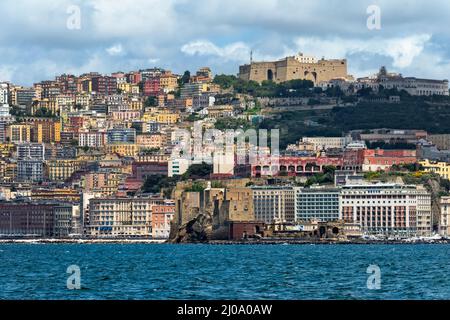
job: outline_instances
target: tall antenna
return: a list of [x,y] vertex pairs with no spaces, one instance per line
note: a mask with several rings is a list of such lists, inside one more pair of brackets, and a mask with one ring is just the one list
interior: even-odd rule
[[253,62],[253,50],[251,50],[250,53],[250,64],[254,63]]

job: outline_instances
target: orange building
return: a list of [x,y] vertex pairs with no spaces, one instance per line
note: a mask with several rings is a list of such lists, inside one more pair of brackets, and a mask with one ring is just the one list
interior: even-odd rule
[[173,220],[175,213],[175,205],[171,203],[170,204],[160,205],[154,205],[152,208],[152,237],[155,239],[165,239],[169,238],[170,233],[171,221]]

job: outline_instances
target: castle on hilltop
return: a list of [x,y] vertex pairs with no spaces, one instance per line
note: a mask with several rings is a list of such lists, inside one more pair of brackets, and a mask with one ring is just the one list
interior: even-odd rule
[[260,83],[266,80],[273,81],[278,83],[297,79],[306,80],[310,80],[317,84],[324,81],[329,81],[333,79],[348,79],[352,77],[347,74],[347,63],[346,59],[338,59],[326,60],[323,58],[319,60],[311,56],[307,56],[302,53],[300,53],[295,56],[287,57],[281,60],[270,62],[254,62],[252,61],[248,64],[240,66],[239,71],[239,78],[248,81],[252,80]]

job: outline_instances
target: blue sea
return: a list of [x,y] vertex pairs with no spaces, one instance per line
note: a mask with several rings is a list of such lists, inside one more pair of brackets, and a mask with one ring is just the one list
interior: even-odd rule
[[[259,299],[263,300],[344,299],[450,299],[450,245],[231,245],[99,244],[1,244],[0,249],[0,299],[118,299],[122,300],[133,299],[155,300],[164,299]],[[80,271],[81,290],[71,290],[67,289],[67,279],[72,275],[67,273],[67,267],[77,265]],[[368,267],[374,265],[379,268],[379,289],[368,288]]]

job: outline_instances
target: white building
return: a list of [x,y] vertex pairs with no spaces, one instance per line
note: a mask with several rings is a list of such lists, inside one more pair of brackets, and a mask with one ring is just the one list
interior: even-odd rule
[[372,88],[373,92],[377,92],[381,86],[386,89],[396,89],[399,91],[404,90],[414,96],[422,96],[441,95],[448,96],[449,94],[448,80],[444,80],[424,79],[412,77],[404,77],[400,74],[394,73],[388,73],[385,67],[382,67],[378,73],[370,77],[362,78],[358,79],[354,86],[356,91],[363,88]]
[[95,199],[89,200],[89,221],[86,227],[87,234],[93,237],[152,237],[152,206],[164,204],[164,200],[160,199],[138,198],[105,198]]
[[440,220],[439,227],[439,231],[440,235],[448,237],[450,234],[450,197],[442,197],[440,202],[441,208]]
[[187,159],[180,158],[178,159],[170,159],[168,163],[168,175],[169,177],[173,177],[178,175],[182,175],[187,172],[191,164],[191,161]]
[[104,146],[106,142],[106,133],[104,132],[90,131],[86,132],[80,132],[79,135],[79,145],[80,147],[84,147],[99,148]]
[[346,185],[342,187],[340,202],[340,218],[346,222],[359,224],[363,232],[371,234],[377,234],[409,236],[419,234],[418,221],[421,220],[420,231],[421,234],[426,234],[425,230],[428,226],[426,222],[431,221],[431,197],[424,188],[412,185],[384,184],[360,184],[358,185]]
[[6,117],[10,115],[9,106],[9,84],[4,82],[5,83],[0,83],[0,117]]

